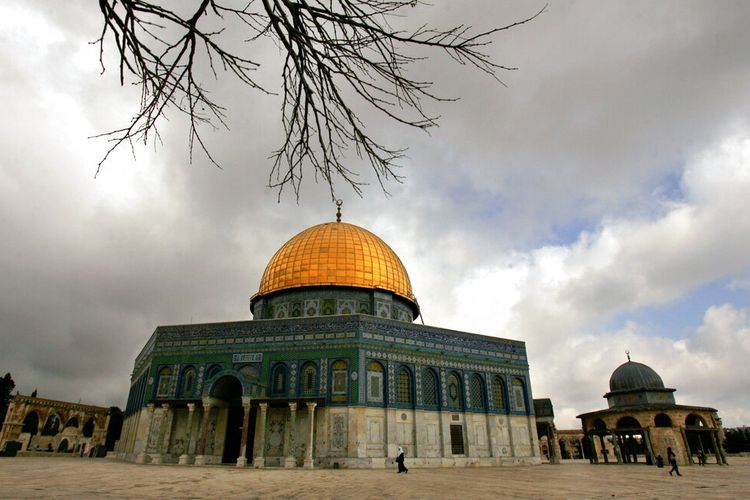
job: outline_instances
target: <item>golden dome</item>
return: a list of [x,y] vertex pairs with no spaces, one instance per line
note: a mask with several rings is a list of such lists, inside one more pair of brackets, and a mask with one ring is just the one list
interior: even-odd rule
[[385,242],[371,232],[355,225],[339,222],[331,222],[310,227],[293,237],[276,252],[265,269],[258,292],[252,299],[277,291],[310,286],[345,286],[370,289],[384,289],[405,298],[416,306],[416,301],[407,272],[399,258]]

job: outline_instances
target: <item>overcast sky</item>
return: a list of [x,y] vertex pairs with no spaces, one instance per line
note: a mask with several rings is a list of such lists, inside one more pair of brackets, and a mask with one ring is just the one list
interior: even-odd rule
[[[750,216],[750,56],[750,2],[552,2],[534,23],[500,34],[488,50],[499,63],[520,68],[502,76],[507,88],[440,55],[414,69],[415,76],[435,81],[437,93],[460,101],[427,108],[441,116],[441,126],[429,135],[374,121],[371,129],[392,146],[409,146],[402,184],[389,184],[390,198],[371,185],[362,200],[340,183],[336,194],[344,200],[344,220],[374,231],[398,253],[408,270],[427,324],[526,341],[534,396],[552,398],[558,428],[581,427],[575,415],[605,407],[609,376],[631,350],[633,360],[652,366],[676,392],[677,403],[717,407],[726,426],[750,425]],[[306,226],[333,220],[335,209],[326,190],[308,175],[299,200],[264,188],[271,164],[267,157],[280,141],[279,100],[245,88],[224,77],[209,83],[215,99],[228,108],[229,131],[205,132],[222,171],[199,155],[189,164],[186,124],[177,116],[161,124],[163,144],[119,151],[94,180],[95,167],[108,145],[88,137],[126,124],[138,105],[137,88],[118,86],[116,62],[110,58],[102,76],[94,41],[101,30],[98,7],[92,2],[8,1],[0,3],[0,93],[4,118],[0,123],[0,375],[9,371],[23,394],[38,388],[40,396],[124,407],[134,358],[157,325],[248,319],[248,298],[256,291],[265,265],[278,247]],[[511,22],[540,9],[545,3],[462,0],[414,10],[419,19],[443,26],[463,21],[483,29]],[[266,63],[258,78],[278,86],[278,50],[261,44],[256,55]]]

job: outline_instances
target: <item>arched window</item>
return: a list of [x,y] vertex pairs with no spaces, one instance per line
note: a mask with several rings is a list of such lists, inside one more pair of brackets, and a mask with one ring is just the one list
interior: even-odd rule
[[434,370],[428,368],[424,370],[422,378],[423,398],[423,404],[427,406],[438,406],[439,402],[438,393],[438,379]]
[[506,410],[505,399],[505,389],[504,384],[500,376],[495,376],[493,380],[492,388],[493,396],[493,403],[496,410]]
[[206,372],[206,380],[212,379],[215,376],[219,373],[222,369],[221,365],[215,364],[214,364],[210,366]]
[[63,439],[58,446],[57,451],[58,452],[68,452],[68,448],[69,444],[67,439]]
[[617,429],[640,429],[641,425],[637,419],[631,416],[626,416],[619,419],[616,425]]
[[183,372],[182,384],[181,393],[182,396],[192,396],[195,386],[195,371],[193,367],[187,367]]
[[318,391],[317,382],[317,366],[312,362],[308,362],[303,365],[301,372],[301,394],[304,396],[312,396],[316,395]]
[[471,378],[471,383],[470,387],[471,391],[471,404],[473,408],[478,409],[486,409],[484,384],[482,379],[480,375],[475,373]]
[[57,434],[59,430],[60,426],[60,418],[57,414],[53,413],[48,418],[42,431],[42,435],[49,436],[53,436]]
[[459,379],[458,373],[452,372],[447,376],[448,406],[453,409],[458,409],[462,408],[463,402],[460,377]]
[[671,418],[667,415],[663,413],[662,413],[655,415],[654,422],[656,427],[672,427],[672,423]]
[[397,402],[403,404],[412,404],[412,391],[411,374],[406,367],[402,367],[398,370],[397,381]]
[[698,427],[707,427],[705,422],[703,418],[696,414],[689,414],[685,421],[685,426]]
[[369,361],[367,368],[368,398],[368,402],[384,403],[384,368],[382,364],[376,361]]
[[348,367],[346,362],[342,360],[337,360],[331,366],[331,401],[342,402],[347,401],[348,381]]
[[25,416],[23,423],[22,432],[26,433],[30,433],[32,436],[37,434],[39,425],[39,415],[34,411],[32,411]]
[[605,423],[601,418],[598,418],[594,421],[593,426],[594,430],[601,431],[606,431],[607,427]]
[[82,432],[83,436],[89,438],[93,436],[93,434],[95,426],[95,420],[93,417],[88,419],[82,430]]
[[513,388],[514,410],[519,411],[526,411],[526,402],[525,389],[523,381],[518,378],[515,378],[512,383]]
[[65,425],[65,429],[66,428],[72,427],[77,428],[79,425],[78,419],[76,417],[73,417],[69,418]]
[[286,393],[286,365],[283,363],[277,363],[273,369],[272,376],[272,394],[277,395],[281,395]]
[[170,385],[172,377],[172,371],[170,367],[165,367],[160,370],[158,380],[157,397],[167,397],[169,394]]

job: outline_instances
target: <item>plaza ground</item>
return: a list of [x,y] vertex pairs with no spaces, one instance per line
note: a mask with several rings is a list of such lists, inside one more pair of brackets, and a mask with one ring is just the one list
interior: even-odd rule
[[596,466],[581,462],[552,465],[488,468],[410,469],[408,474],[397,474],[395,468],[383,470],[329,470],[240,469],[228,466],[191,467],[171,465],[138,465],[106,459],[83,459],[71,457],[19,457],[0,459],[0,498],[56,497],[79,498],[231,498],[356,498],[360,499],[407,498],[630,498],[647,499],[680,498],[748,498],[750,494],[750,457],[729,457],[730,466],[682,467],[683,477],[670,477],[666,469],[640,465],[606,465]]

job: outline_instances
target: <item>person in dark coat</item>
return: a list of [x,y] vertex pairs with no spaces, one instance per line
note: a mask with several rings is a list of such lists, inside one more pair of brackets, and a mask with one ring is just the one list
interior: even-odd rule
[[398,454],[396,460],[398,464],[398,473],[405,472],[403,473],[408,473],[408,469],[405,467],[404,462],[404,451],[402,447],[398,447]]
[[674,471],[678,476],[682,476],[679,470],[675,453],[672,451],[671,447],[667,447],[667,457],[669,463],[672,467],[669,473],[671,477]]

